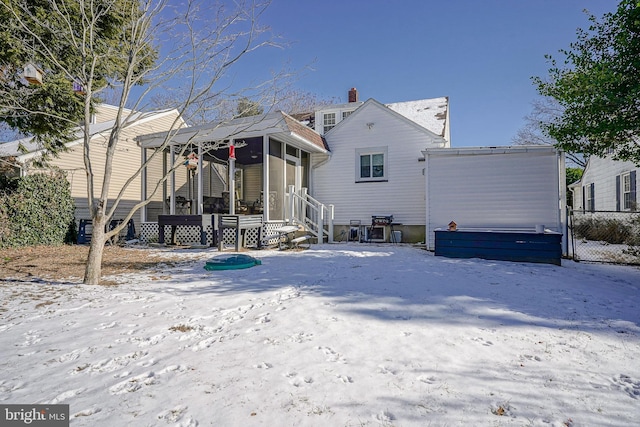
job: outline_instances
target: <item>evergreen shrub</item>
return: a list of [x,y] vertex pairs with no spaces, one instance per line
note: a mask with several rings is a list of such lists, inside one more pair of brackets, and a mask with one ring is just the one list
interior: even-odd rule
[[62,172],[52,172],[45,174],[34,174],[0,183],[0,247],[12,247],[46,245],[60,245],[70,241],[70,231],[75,229],[74,208],[74,202],[70,192],[70,185]]

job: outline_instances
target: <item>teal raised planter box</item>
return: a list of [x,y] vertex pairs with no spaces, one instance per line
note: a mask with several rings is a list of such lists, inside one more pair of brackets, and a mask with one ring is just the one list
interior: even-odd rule
[[562,234],[552,232],[541,233],[506,231],[467,231],[461,230],[455,231],[435,230],[435,255],[456,258],[479,258],[493,260],[499,260],[523,262],[544,263],[561,265],[562,248],[561,243]]

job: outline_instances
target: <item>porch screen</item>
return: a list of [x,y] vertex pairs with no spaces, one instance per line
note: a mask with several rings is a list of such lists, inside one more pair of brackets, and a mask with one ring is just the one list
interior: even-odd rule
[[284,176],[285,164],[283,156],[282,144],[277,141],[270,140],[269,145],[269,207],[268,220],[284,220],[283,212],[284,202],[284,187],[285,189]]

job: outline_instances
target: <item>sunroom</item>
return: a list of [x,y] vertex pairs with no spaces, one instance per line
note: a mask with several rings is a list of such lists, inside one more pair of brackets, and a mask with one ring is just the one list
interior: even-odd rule
[[[285,224],[295,223],[315,229],[320,241],[329,233],[330,208],[315,202],[307,193],[310,181],[311,169],[315,163],[327,157],[328,151],[322,136],[285,113],[279,111],[262,115],[236,119],[223,123],[215,123],[172,131],[141,136],[136,139],[141,148],[143,169],[142,180],[142,200],[150,200],[141,213],[142,224],[141,234],[151,242],[157,235],[160,241],[166,226],[172,226],[172,241],[197,241],[211,245],[217,244],[217,225],[221,215],[261,215],[263,224],[262,235],[272,234],[269,230]],[[258,237],[246,234],[245,241],[259,246],[260,242],[250,242]]]

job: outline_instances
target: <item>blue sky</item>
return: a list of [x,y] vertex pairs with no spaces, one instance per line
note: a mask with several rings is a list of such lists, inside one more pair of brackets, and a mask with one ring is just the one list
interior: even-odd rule
[[618,1],[608,0],[327,0],[320,3],[295,0],[273,0],[262,21],[291,45],[285,49],[259,53],[264,65],[274,69],[289,61],[292,68],[304,69],[296,85],[299,90],[314,93],[320,98],[336,98],[346,103],[348,88],[357,87],[361,101],[370,98],[386,103],[444,96],[450,97],[452,146],[477,146],[510,145],[512,137],[524,124],[523,117],[530,112],[536,92],[530,78],[535,75],[546,76],[548,67],[544,54],[555,54],[575,40],[577,27],[587,28],[589,23],[583,10],[587,9],[596,16],[615,10]]

